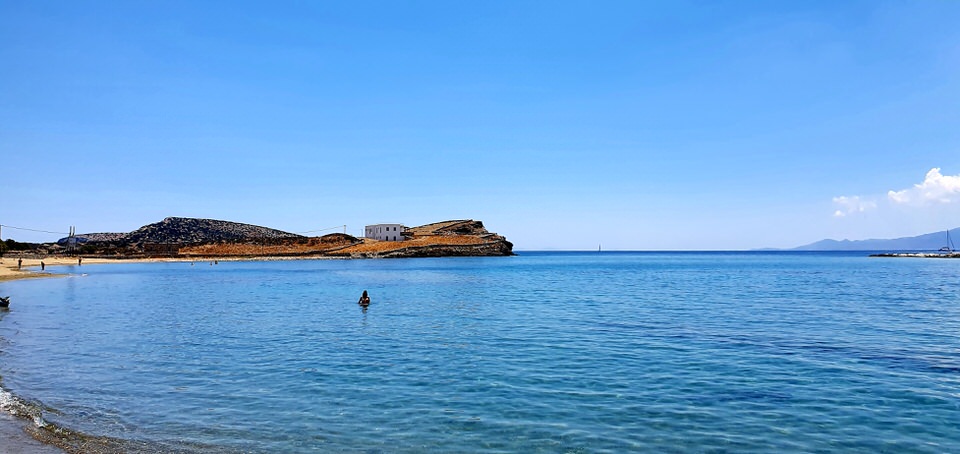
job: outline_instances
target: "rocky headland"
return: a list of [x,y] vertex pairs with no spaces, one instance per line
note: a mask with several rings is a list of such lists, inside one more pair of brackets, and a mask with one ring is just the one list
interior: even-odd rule
[[189,258],[296,257],[379,258],[464,256],[502,256],[513,255],[512,244],[500,235],[487,231],[480,220],[452,220],[410,228],[403,232],[404,241],[381,241],[338,233],[315,237],[309,237],[265,227],[221,220],[171,217],[127,233],[88,233],[60,239],[56,244],[41,244],[35,252],[41,254],[60,254],[69,253],[108,258],[149,258],[154,257]]
[[514,255],[512,251],[513,244],[500,235],[487,231],[480,220],[452,220],[410,228],[403,232],[404,241],[377,241],[366,239],[361,242],[331,253],[328,255],[347,257],[376,257],[385,258],[418,257],[469,256],[505,256]]

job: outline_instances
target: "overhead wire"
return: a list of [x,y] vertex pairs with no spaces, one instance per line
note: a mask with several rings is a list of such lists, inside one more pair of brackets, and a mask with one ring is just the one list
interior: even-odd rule
[[63,235],[69,235],[69,232],[57,232],[37,229],[25,228],[8,225],[4,224],[0,224],[0,227],[4,228],[8,228],[20,230],[43,233]]
[[[0,224],[0,227],[33,232],[53,234],[64,235],[70,235],[70,232],[58,232],[45,230],[20,227],[4,224]],[[300,234],[321,232],[326,231],[338,229],[347,227],[344,225],[340,225],[332,227],[321,229],[299,232],[295,232]]]
[[320,232],[344,228],[345,230],[346,226],[344,225],[339,225],[333,227],[322,229],[308,231],[298,232],[294,232],[298,234],[303,234]]

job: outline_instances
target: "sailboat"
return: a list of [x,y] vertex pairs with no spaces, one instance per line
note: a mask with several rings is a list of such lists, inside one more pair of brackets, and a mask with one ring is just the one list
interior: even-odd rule
[[939,250],[940,253],[945,253],[949,254],[955,251],[953,243],[950,235],[950,231],[948,228],[946,231],[946,246],[941,247]]

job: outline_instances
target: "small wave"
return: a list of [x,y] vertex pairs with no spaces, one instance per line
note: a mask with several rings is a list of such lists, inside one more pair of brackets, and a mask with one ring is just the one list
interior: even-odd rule
[[14,395],[0,386],[0,410],[5,411],[16,417],[31,420],[36,428],[43,428],[49,425],[42,417],[42,411],[40,406],[28,402]]
[[[183,454],[206,453],[234,453],[239,451],[225,447],[199,443],[147,441],[123,439],[91,435],[44,420],[42,416],[45,407],[39,404],[29,402],[13,394],[0,386],[0,411],[4,411],[18,418],[32,421],[33,425],[25,429],[32,437],[43,443],[55,446],[68,452],[79,452],[91,454],[119,453],[136,454],[155,454],[160,453]],[[47,408],[46,410],[56,414],[56,410]]]
[[33,425],[25,429],[31,436],[40,442],[58,447],[68,452],[100,453],[115,452],[150,452],[147,450],[132,450],[128,448],[134,445],[124,440],[119,440],[106,437],[95,437],[48,422],[43,417],[43,406],[25,400],[0,387],[0,411],[5,411],[18,418],[31,421]]

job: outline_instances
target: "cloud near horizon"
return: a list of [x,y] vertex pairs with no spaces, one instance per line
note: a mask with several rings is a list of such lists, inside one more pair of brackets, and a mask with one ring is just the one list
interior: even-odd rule
[[843,217],[853,213],[864,212],[877,207],[877,202],[870,200],[865,200],[858,196],[839,196],[833,198],[833,202],[839,207],[834,213],[834,217]]
[[933,168],[927,173],[923,182],[915,185],[911,188],[895,191],[889,191],[887,195],[890,201],[897,204],[924,205],[930,203],[949,203],[960,202],[960,175],[950,176],[941,175],[941,168]]
[[[940,168],[932,168],[925,176],[923,182],[913,185],[913,187],[897,191],[891,190],[887,192],[886,199],[890,204],[919,207],[937,203],[943,204],[954,203],[960,203],[960,175],[943,175]],[[856,213],[860,213],[877,208],[883,196],[863,197],[856,195],[852,196],[839,196],[832,198],[836,208],[833,215],[837,217],[844,217]]]

